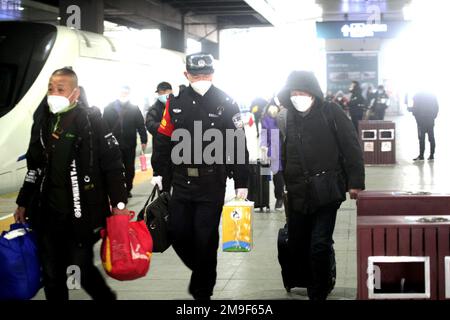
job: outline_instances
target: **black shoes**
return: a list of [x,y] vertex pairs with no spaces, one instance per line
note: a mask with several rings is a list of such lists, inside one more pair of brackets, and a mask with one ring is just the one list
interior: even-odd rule
[[[424,157],[419,155],[419,156],[413,159],[413,161],[424,161]],[[433,161],[434,159],[434,155],[430,155],[427,160],[429,161]]]
[[281,210],[283,206],[283,200],[281,199],[277,199],[276,202],[275,206],[275,210]]
[[211,299],[211,297],[206,295],[193,295],[194,300],[199,301],[210,301]]

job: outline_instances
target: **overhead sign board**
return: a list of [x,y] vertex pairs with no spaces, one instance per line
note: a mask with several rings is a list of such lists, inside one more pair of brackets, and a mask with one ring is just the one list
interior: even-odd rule
[[344,93],[348,93],[348,89],[352,81],[358,81],[361,85],[366,86],[370,84],[375,88],[378,84],[378,54],[375,52],[329,52],[327,55],[327,90],[332,91],[334,94],[341,90]]
[[377,23],[370,23],[363,21],[329,21],[325,22],[316,22],[317,37],[325,39],[344,39],[367,38],[394,38],[398,36],[398,34],[408,26],[408,22],[402,21],[384,21]]

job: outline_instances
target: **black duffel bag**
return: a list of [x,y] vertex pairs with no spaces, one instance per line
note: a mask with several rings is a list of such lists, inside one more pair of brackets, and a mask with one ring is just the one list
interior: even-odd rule
[[164,252],[171,244],[168,227],[169,209],[170,194],[167,192],[160,192],[159,188],[156,185],[146,202],[143,209],[139,212],[137,220],[144,220],[153,240],[153,252]]

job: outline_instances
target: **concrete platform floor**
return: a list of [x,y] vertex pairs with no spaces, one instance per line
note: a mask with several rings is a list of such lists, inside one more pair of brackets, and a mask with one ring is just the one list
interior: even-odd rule
[[[226,253],[218,250],[218,274],[213,299],[307,299],[306,289],[295,289],[289,294],[283,288],[277,256],[277,232],[285,223],[284,212],[261,213],[257,211],[254,215],[253,233],[254,239],[254,249],[248,253]],[[449,130],[444,124],[445,117],[438,118],[436,128],[437,148],[435,161],[414,163],[412,159],[418,154],[417,130],[414,118],[408,114],[386,120],[395,120],[397,127],[397,164],[386,166],[366,166],[366,189],[371,190],[391,190],[449,192],[448,161],[450,157],[450,149],[445,145]],[[183,264],[171,247],[164,253],[154,253],[150,270],[146,277],[135,281],[120,282],[107,277],[108,284],[118,293],[118,299],[192,299],[187,292],[190,276],[190,272]],[[337,264],[337,286],[328,299],[338,300],[355,299],[357,282],[356,277],[356,201],[346,200],[339,211],[334,235]],[[149,179],[135,187],[130,204],[131,209],[139,211],[151,190]],[[252,158],[256,155],[256,136],[253,127],[249,133],[249,145]],[[90,299],[83,290],[71,291],[71,299]],[[95,248],[97,265],[102,269],[98,255],[99,251],[99,244]],[[45,299],[42,289],[34,299]],[[274,206],[273,186],[271,183],[271,206]],[[230,183],[226,196],[231,197],[233,193]]]

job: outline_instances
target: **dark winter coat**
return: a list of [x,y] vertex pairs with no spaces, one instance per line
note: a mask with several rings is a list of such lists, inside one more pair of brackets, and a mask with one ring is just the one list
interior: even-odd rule
[[[287,124],[285,140],[283,144],[282,161],[286,186],[294,205],[297,205],[297,210],[302,210],[305,202],[309,199],[310,187],[306,182],[305,175],[306,169],[311,175],[330,170],[342,171],[341,179],[346,180],[347,189],[365,189],[364,179],[365,179],[363,156],[356,132],[351,122],[340,107],[333,103],[324,102],[322,92],[315,76],[308,72],[293,72],[289,77],[286,85],[279,95],[280,102],[287,108]],[[293,106],[290,99],[290,91],[296,89],[309,93],[315,97],[315,102],[306,116],[302,116]],[[302,167],[301,152],[307,167]]]
[[412,112],[416,119],[417,123],[419,127],[430,127],[434,126],[434,123],[439,111],[439,107],[438,102],[435,96],[429,93],[419,93],[414,96],[413,101],[413,107],[408,110]]
[[367,107],[366,101],[362,95],[361,93],[352,93],[350,100],[347,105],[350,114],[352,118],[362,119],[365,111],[366,111]]
[[[141,143],[146,144],[148,139],[143,116],[138,107],[128,102],[122,106],[118,99],[110,104],[105,108],[103,116],[117,140],[121,149],[135,149],[137,141],[136,137],[137,131],[139,134]],[[117,111],[118,107],[120,111]]]
[[[99,114],[91,109],[78,104],[71,112],[74,112],[73,122],[74,134],[75,139],[70,154],[68,163],[60,164],[63,168],[60,172],[66,172],[67,192],[70,203],[68,203],[74,234],[80,242],[96,241],[99,229],[105,225],[106,218],[110,213],[110,204],[113,208],[120,202],[127,203],[127,197],[121,155],[117,142]],[[16,201],[18,205],[26,208],[26,213],[37,232],[43,229],[46,218],[46,213],[51,168],[51,158],[55,156],[51,150],[51,135],[50,122],[51,116],[47,108],[40,108],[34,117],[29,147],[26,155],[28,171],[23,185]]]
[[145,125],[148,131],[152,136],[152,146],[154,146],[155,140],[156,134],[157,136],[157,131],[160,125],[165,107],[165,104],[158,100],[149,108],[149,109],[147,113],[145,121]]

